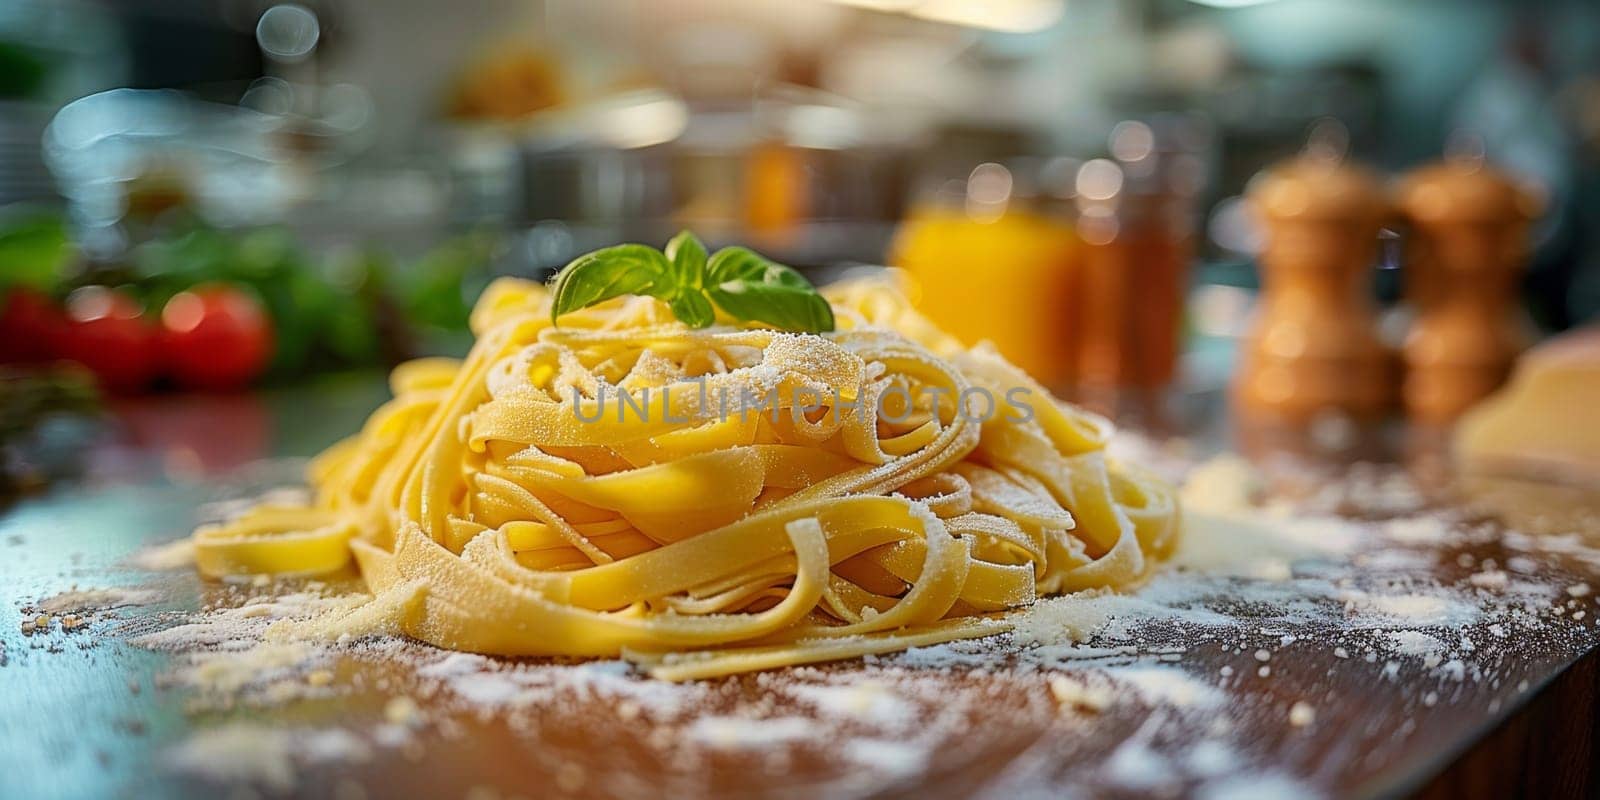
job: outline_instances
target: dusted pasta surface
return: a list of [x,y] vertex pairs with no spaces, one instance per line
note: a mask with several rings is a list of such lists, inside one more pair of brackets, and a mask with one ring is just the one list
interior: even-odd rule
[[394,399],[374,412],[361,431],[318,456],[309,472],[315,500],[306,507],[265,506],[195,533],[197,565],[208,576],[324,573],[356,563],[374,598],[356,611],[296,624],[295,635],[332,636],[390,630],[450,649],[498,655],[624,656],[660,678],[682,680],[886,652],[1008,630],[1007,614],[1044,595],[1136,585],[1173,546],[1180,519],[1173,489],[1141,469],[1106,458],[1107,421],[1063,402],[987,347],[964,348],[915,312],[892,283],[874,278],[826,288],[839,329],[825,334],[796,334],[740,325],[732,319],[691,331],[654,298],[622,297],[551,320],[549,293],[538,284],[506,278],[488,287],[472,316],[476,343],[465,360],[424,359],[399,366],[391,378]]

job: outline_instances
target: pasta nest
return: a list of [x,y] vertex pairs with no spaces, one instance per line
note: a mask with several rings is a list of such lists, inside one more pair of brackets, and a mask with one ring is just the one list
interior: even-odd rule
[[659,678],[686,679],[850,657],[1003,632],[1010,613],[1043,595],[1135,585],[1173,546],[1180,515],[1172,487],[1141,469],[1106,458],[1112,427],[1104,418],[1060,401],[986,345],[966,349],[916,312],[893,283],[877,277],[826,288],[839,330],[815,336],[739,326],[725,319],[709,329],[689,330],[653,298],[621,298],[551,321],[548,293],[539,284],[505,278],[488,287],[471,316],[476,342],[464,360],[428,358],[402,364],[390,376],[394,399],[374,412],[359,432],[318,456],[308,470],[315,501],[305,507],[263,506],[195,533],[197,565],[208,576],[327,573],[355,563],[374,599],[354,612],[280,626],[286,634],[335,636],[385,630],[451,649],[490,654],[629,658]]

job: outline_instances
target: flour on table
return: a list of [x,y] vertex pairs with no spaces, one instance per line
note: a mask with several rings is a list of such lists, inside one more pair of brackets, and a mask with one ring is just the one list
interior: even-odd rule
[[71,590],[39,601],[36,605],[37,611],[49,614],[84,613],[123,607],[147,605],[160,599],[160,593],[151,589],[128,588],[100,588],[98,589]]
[[[841,797],[874,795],[947,760],[970,740],[972,721],[1003,697],[1013,733],[1033,740],[976,795],[1051,795],[1065,783],[1092,793],[1184,793],[1206,798],[1315,797],[1323,791],[1312,776],[1290,775],[1262,757],[1259,735],[1300,736],[1336,724],[1342,699],[1307,669],[1339,669],[1389,693],[1413,715],[1458,701],[1462,685],[1512,685],[1518,665],[1490,659],[1485,642],[1588,642],[1595,599],[1588,582],[1552,567],[1560,558],[1600,567],[1600,553],[1576,536],[1536,536],[1493,528],[1454,513],[1429,510],[1415,487],[1391,471],[1359,467],[1340,482],[1325,481],[1295,501],[1264,501],[1267,481],[1243,458],[1224,456],[1193,467],[1182,489],[1187,527],[1173,558],[1132,594],[1089,591],[1045,599],[1010,617],[1012,632],[868,657],[845,667],[797,667],[724,681],[671,684],[645,679],[623,661],[576,662],[489,658],[380,635],[330,642],[274,638],[274,624],[360,604],[366,596],[300,580],[231,589],[234,599],[132,636],[134,644],[176,654],[165,683],[191,694],[190,711],[278,705],[377,689],[390,697],[383,713],[347,728],[285,729],[229,723],[174,746],[169,766],[213,779],[283,790],[310,766],[367,761],[380,749],[418,749],[432,737],[460,736],[464,720],[496,720],[531,736],[546,726],[603,715],[637,727],[641,746],[685,781],[703,772],[709,759],[729,759],[781,774],[795,758],[823,759],[837,776],[810,788]],[[589,773],[580,785],[629,793],[624,776]],[[1491,540],[1503,542],[1508,556],[1479,561],[1462,547]],[[1111,740],[1095,739],[1093,726],[1131,718],[1143,721]],[[1157,449],[1168,474],[1182,472],[1182,449]],[[1440,562],[1460,567],[1459,580],[1436,579]],[[208,508],[214,517],[235,514],[244,504]],[[1364,752],[1385,752],[1380,742],[1361,746]]]
[[191,568],[194,562],[194,546],[191,539],[185,538],[148,547],[135,553],[130,559],[131,565],[147,571],[166,571]]
[[362,763],[372,759],[373,749],[364,739],[345,729],[295,729],[258,723],[235,722],[195,733],[168,750],[165,766],[171,770],[219,783],[253,783],[277,792],[289,792],[295,787],[299,765],[324,763]]

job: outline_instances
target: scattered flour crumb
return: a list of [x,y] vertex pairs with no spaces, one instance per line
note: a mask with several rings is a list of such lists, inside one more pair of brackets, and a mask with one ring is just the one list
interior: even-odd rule
[[84,590],[70,590],[42,600],[36,605],[39,611],[50,614],[78,613],[129,606],[147,605],[160,599],[160,593],[150,589],[103,588]]
[[1194,678],[1179,668],[1152,666],[1137,666],[1113,670],[1108,673],[1113,680],[1130,685],[1146,703],[1156,706],[1184,708],[1214,708],[1222,704],[1222,694],[1215,688]]
[[149,571],[168,571],[182,569],[192,566],[194,562],[194,547],[192,539],[184,538],[144,549],[134,554],[131,559],[132,566]]
[[917,709],[878,681],[868,680],[848,685],[805,685],[792,688],[789,693],[827,714],[856,718],[887,727],[898,727],[914,723]]
[[1188,752],[1184,760],[1185,767],[1192,773],[1203,778],[1216,777],[1238,770],[1240,756],[1228,743],[1214,739],[1205,739],[1195,744]]
[[1488,590],[1497,592],[1505,590],[1509,583],[1508,575],[1505,571],[1494,569],[1475,573],[1469,576],[1468,581],[1474,586]]
[[1324,795],[1289,776],[1279,773],[1265,773],[1256,775],[1234,776],[1203,784],[1195,795],[1200,800],[1284,800],[1288,798],[1316,798]]
[[1407,631],[1392,631],[1386,635],[1392,645],[1394,652],[1400,655],[1425,657],[1437,655],[1445,649],[1444,643],[1433,636],[1419,631]]
[[1403,544],[1414,545],[1435,545],[1447,543],[1455,536],[1453,526],[1449,521],[1436,516],[1417,516],[1391,520],[1384,524],[1383,529],[1390,539]]
[[809,739],[821,729],[814,721],[799,717],[784,717],[764,719],[730,716],[705,716],[694,721],[686,730],[687,737],[691,740],[719,749],[746,749],[766,747],[774,744]]
[[295,768],[293,762],[293,735],[290,730],[280,727],[241,722],[196,732],[167,753],[167,765],[175,770],[221,782],[242,782],[257,783],[277,792],[288,792],[295,785]]
[[372,747],[357,734],[341,728],[303,729],[249,722],[231,722],[218,727],[199,730],[167,750],[164,762],[168,769],[220,783],[250,783],[281,794],[294,790],[296,781],[296,764],[359,763],[372,760]]
[[422,712],[415,700],[408,696],[401,695],[391,698],[384,707],[384,718],[391,724],[402,726],[416,726],[422,722]]
[[1303,701],[1297,701],[1291,706],[1288,716],[1290,724],[1296,727],[1306,727],[1314,722],[1316,714],[1314,707]]
[[1186,511],[1204,511],[1222,514],[1238,514],[1250,511],[1255,503],[1256,496],[1262,492],[1265,484],[1261,474],[1247,459],[1235,454],[1222,454],[1211,458],[1193,468],[1180,490],[1180,499]]
[[195,653],[190,658],[190,665],[177,671],[177,675],[182,683],[205,693],[218,694],[234,693],[246,687],[286,676],[292,671],[306,663],[312,655],[311,647],[301,642],[267,642],[242,650],[225,650],[213,653]]
[[1346,609],[1356,623],[1381,626],[1392,625],[1435,625],[1464,626],[1476,620],[1480,614],[1477,607],[1436,592],[1416,592],[1404,594],[1370,594],[1363,591],[1352,590],[1345,593]]
[[1114,701],[1113,693],[1107,688],[1089,685],[1082,681],[1063,675],[1051,677],[1049,685],[1052,694],[1061,706],[1067,708],[1074,708],[1097,712],[1104,710]]
[[915,774],[924,770],[930,757],[928,750],[911,743],[871,738],[851,738],[844,744],[843,753],[849,759],[880,774],[903,776]]
[[1174,782],[1178,776],[1167,758],[1153,749],[1136,735],[1118,746],[1107,760],[1105,767],[1108,776],[1123,788],[1153,790]]

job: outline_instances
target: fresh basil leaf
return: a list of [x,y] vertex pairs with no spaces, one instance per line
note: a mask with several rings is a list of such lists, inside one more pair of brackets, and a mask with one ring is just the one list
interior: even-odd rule
[[691,233],[683,230],[668,243],[664,253],[639,244],[621,245],[586,254],[567,265],[553,280],[552,319],[624,294],[648,295],[667,302],[674,315],[691,328],[705,328],[715,323],[717,307],[740,320],[765,323],[782,329],[804,332],[832,331],[835,323],[830,306],[801,274],[743,247],[724,248],[708,258],[703,244]]
[[715,322],[715,313],[711,303],[699,289],[689,288],[683,290],[669,301],[669,306],[676,317],[691,328],[698,329],[708,327]]
[[745,320],[764,322],[783,329],[802,332],[821,332],[834,330],[835,323],[830,306],[807,279],[794,269],[771,261],[747,248],[729,247],[718,251],[708,262],[705,291],[714,303],[732,316]]
[[556,275],[552,288],[552,321],[563,315],[626,294],[637,294],[668,298],[676,294],[677,286],[672,277],[670,264],[661,252],[644,245],[625,244],[599,250],[579,257],[570,263]]
[[697,289],[702,286],[707,264],[708,254],[700,240],[687,230],[682,230],[667,243],[664,251],[666,258],[671,262],[674,279],[680,290],[692,287]]

